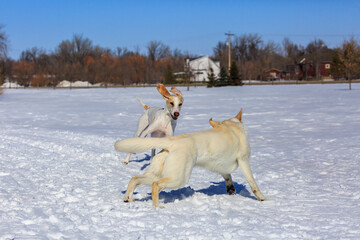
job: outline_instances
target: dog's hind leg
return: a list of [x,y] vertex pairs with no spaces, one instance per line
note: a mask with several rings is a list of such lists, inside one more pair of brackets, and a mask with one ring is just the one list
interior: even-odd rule
[[149,118],[147,113],[145,112],[139,119],[136,134],[135,132],[134,137],[140,137],[143,132],[149,127],[149,120],[148,120]]
[[231,174],[225,174],[223,175],[222,175],[225,180],[226,186],[226,190],[229,195],[233,195],[236,194],[236,190],[232,180]]
[[128,153],[126,156],[125,160],[123,162],[124,164],[128,164],[131,156],[131,153]]
[[136,187],[140,186],[141,185],[147,185],[151,186],[155,180],[156,181],[159,180],[159,177],[156,177],[154,174],[147,172],[141,175],[137,175],[133,177],[132,178],[129,183],[128,186],[127,190],[124,197],[124,202],[128,202],[132,201],[133,192],[135,191]]
[[154,182],[161,180],[161,176],[166,157],[169,153],[165,151],[161,151],[163,152],[158,153],[152,160],[150,165],[145,173],[141,175],[137,175],[132,178],[128,185],[128,187],[124,197],[124,202],[128,202],[132,200],[132,196],[134,191],[138,186],[143,185],[147,185],[152,186]]
[[153,208],[157,208],[159,205],[159,194],[166,186],[167,182],[168,182],[172,179],[169,177],[165,177],[167,178],[163,178],[158,181],[154,182],[152,185],[152,192]]
[[256,183],[251,170],[249,163],[247,159],[246,160],[242,159],[243,160],[238,160],[239,166],[242,172],[250,186],[252,191],[258,200],[260,201],[269,200],[264,197]]

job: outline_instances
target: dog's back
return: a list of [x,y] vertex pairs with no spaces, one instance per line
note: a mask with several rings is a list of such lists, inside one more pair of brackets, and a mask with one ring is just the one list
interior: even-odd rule
[[248,143],[246,129],[242,123],[236,120],[226,120],[221,124],[210,130],[204,131],[164,138],[133,138],[117,141],[115,144],[115,150],[122,152],[132,152],[136,153],[145,151],[154,148],[164,149],[170,152],[179,150],[180,151],[185,151],[196,156],[194,164],[215,172],[222,174],[231,173],[238,167],[237,158],[249,158],[250,152],[250,148]]
[[[183,135],[186,138],[193,138],[187,149],[191,146],[196,152],[197,158],[195,164],[217,173],[224,174],[232,173],[234,171],[238,168],[238,159],[248,160],[250,153],[250,147],[248,142],[246,129],[241,122],[234,120],[227,120],[210,130]],[[181,134],[180,136],[174,137],[171,139],[181,138]],[[180,144],[177,141],[175,145]]]

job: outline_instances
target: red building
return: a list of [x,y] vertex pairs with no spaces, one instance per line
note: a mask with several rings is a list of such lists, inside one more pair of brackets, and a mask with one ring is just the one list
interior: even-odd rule
[[[287,65],[286,67],[287,77],[289,79],[306,80],[325,79],[331,79],[332,77],[330,73],[331,66],[331,62],[322,62],[324,63],[320,63],[317,67],[315,64],[309,63],[291,65]],[[318,76],[316,76],[316,68],[318,68]]]
[[281,73],[282,71],[278,69],[273,68],[267,71],[266,72],[266,80],[268,81],[277,80],[281,79]]

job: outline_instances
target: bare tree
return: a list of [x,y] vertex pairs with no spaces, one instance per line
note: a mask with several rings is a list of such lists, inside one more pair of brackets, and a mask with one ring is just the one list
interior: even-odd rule
[[218,60],[219,61],[221,66],[227,66],[228,62],[228,47],[226,42],[218,42],[216,46],[213,48],[213,52],[214,58]]
[[303,51],[304,51],[302,46],[301,45],[297,45],[294,43],[288,38],[284,38],[282,42],[283,49],[285,58],[286,58],[287,62],[287,64],[293,64],[297,62],[299,57],[299,56],[304,54]]
[[253,79],[259,75],[256,71],[257,60],[259,60],[261,51],[263,45],[263,41],[258,34],[251,34],[247,35],[243,35],[235,38],[234,44],[234,48],[236,59],[240,65],[240,72],[244,79]]
[[281,54],[280,46],[274,42],[270,41],[263,46],[262,46],[259,52],[258,67],[257,67],[259,78],[259,79],[263,80],[266,79],[266,71],[272,68],[274,68],[281,69],[283,65],[283,60]]
[[1,86],[4,80],[5,66],[5,61],[7,57],[7,47],[8,42],[6,34],[2,30],[3,26],[1,24],[0,27],[0,84]]
[[151,61],[155,61],[166,57],[170,55],[171,55],[170,48],[159,41],[150,41],[150,42],[147,46],[148,53],[148,57]]
[[[34,73],[38,72],[42,66],[40,65],[45,65],[48,63],[45,63],[44,59],[46,54],[45,50],[37,48],[38,47],[34,47],[32,48],[21,52],[20,60],[22,60],[26,62],[32,62],[34,67]],[[39,64],[40,55],[42,58],[41,64]]]
[[128,57],[134,54],[133,52],[129,51],[126,47],[122,48],[121,47],[117,47],[115,53],[116,51],[115,55],[118,57],[123,58]]
[[[91,54],[93,49],[92,42],[90,39],[86,38],[83,37],[83,35],[75,34],[72,41],[74,48],[74,55],[75,61],[80,61],[78,62],[83,63],[83,61],[84,57]],[[107,52],[103,50],[104,53],[108,53]]]
[[66,40],[61,42],[58,46],[55,52],[63,61],[70,62],[71,64],[75,63],[79,61],[79,62],[83,63],[84,57],[88,55],[96,55],[101,56],[101,54],[105,52],[104,49],[100,48],[96,48],[96,52],[101,52],[97,54],[94,54],[94,48],[93,48],[91,40],[87,38],[83,38],[83,36],[81,35],[75,34],[72,40]]
[[1,24],[0,27],[0,60],[4,60],[7,56],[7,52],[8,40],[6,35],[4,31],[2,31],[3,26]]
[[55,51],[55,53],[59,58],[60,61],[72,63],[74,62],[73,56],[75,51],[75,48],[74,43],[68,40],[64,40],[66,41],[62,41],[58,46]]

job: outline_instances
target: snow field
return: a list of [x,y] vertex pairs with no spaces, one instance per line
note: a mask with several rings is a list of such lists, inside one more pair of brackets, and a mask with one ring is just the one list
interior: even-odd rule
[[188,185],[181,189],[164,191],[160,195],[160,204],[164,207],[153,211],[151,200],[151,188],[146,186],[139,187],[134,194],[136,202],[128,204],[121,202],[128,183],[133,175],[142,173],[149,164],[149,152],[133,156],[128,166],[121,164],[126,154],[115,152],[113,145],[116,140],[131,137],[135,130],[138,118],[144,110],[134,97],[139,96],[149,106],[164,106],[164,101],[154,88],[94,89],[62,90],[7,89],[0,99],[0,239],[337,239],[357,239],[360,234],[360,165],[360,129],[360,85],[353,83],[353,91],[347,91],[347,84],[315,85],[251,86],[208,89],[203,87],[191,88],[180,88],[185,100],[175,133],[178,134],[209,129],[208,118],[220,121],[234,116],[243,107],[243,121],[248,128],[252,155],[250,162],[256,180],[263,194],[272,200],[264,202],[256,201],[239,169],[232,174],[238,194],[227,196],[224,181],[220,175],[195,167]]

